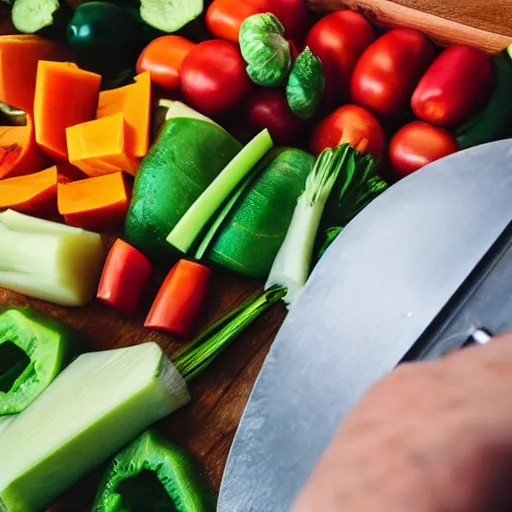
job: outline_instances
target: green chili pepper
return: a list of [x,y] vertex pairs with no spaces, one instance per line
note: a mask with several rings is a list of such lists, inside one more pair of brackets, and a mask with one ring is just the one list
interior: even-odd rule
[[247,63],[247,72],[253,82],[261,86],[274,87],[284,84],[290,71],[292,59],[290,45],[284,36],[285,32],[284,28],[277,17],[270,13],[258,14],[249,17],[241,24],[239,36],[241,54]]
[[214,511],[216,506],[215,500],[197,468],[194,459],[180,447],[172,443],[152,429],[144,432],[130,445],[113,459],[96,497],[92,512],[203,512]]
[[85,347],[85,341],[82,335],[57,322],[31,310],[25,309],[10,309],[3,312],[0,316],[0,415],[16,414],[22,411],[36,399],[51,383],[56,377]]

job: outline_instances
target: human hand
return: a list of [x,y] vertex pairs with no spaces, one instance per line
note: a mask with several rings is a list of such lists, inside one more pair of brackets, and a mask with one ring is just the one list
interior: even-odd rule
[[434,362],[403,364],[372,388],[346,417],[297,501],[293,512],[510,512],[512,508],[512,333],[494,338],[488,345],[467,348]]

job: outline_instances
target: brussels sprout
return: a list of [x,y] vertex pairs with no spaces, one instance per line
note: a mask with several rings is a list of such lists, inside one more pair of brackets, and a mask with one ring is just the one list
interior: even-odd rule
[[316,114],[325,90],[325,74],[320,59],[312,53],[312,52],[307,46],[297,59],[290,74],[286,90],[288,103],[291,109],[296,116],[304,119],[310,118]]
[[290,71],[292,59],[290,45],[284,36],[285,31],[278,18],[269,12],[264,14],[258,14],[248,17],[242,24],[240,29],[239,38],[242,56],[248,65],[247,72],[253,82],[261,86],[270,87],[276,87],[284,84]]

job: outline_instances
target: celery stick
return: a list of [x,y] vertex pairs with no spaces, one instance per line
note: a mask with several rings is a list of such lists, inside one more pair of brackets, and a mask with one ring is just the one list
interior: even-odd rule
[[189,251],[197,237],[204,228],[212,216],[221,206],[234,190],[273,146],[269,131],[265,129],[250,142],[227,166],[193,204],[176,225],[167,238],[167,242],[185,254]]
[[12,415],[8,416],[0,416],[0,437],[2,434],[12,422],[16,417],[18,415]]
[[42,509],[64,490],[115,453],[153,423],[186,404],[190,399],[186,382],[158,345],[153,342],[131,347],[82,355],[67,367],[43,394],[28,408],[16,417],[0,437],[0,452],[2,459],[0,466],[0,512],[32,512]]

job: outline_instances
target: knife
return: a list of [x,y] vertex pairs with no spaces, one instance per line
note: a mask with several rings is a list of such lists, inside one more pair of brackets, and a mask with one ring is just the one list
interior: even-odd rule
[[512,139],[480,146],[457,153],[435,162],[394,185],[362,211],[340,234],[313,271],[299,300],[289,313],[274,342],[253,388],[231,448],[220,491],[217,512],[288,512],[343,417],[364,392],[401,362],[435,358],[473,342],[485,343],[494,335],[512,328],[512,143]]

